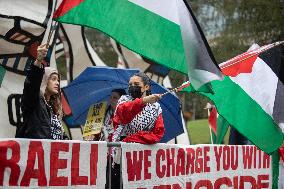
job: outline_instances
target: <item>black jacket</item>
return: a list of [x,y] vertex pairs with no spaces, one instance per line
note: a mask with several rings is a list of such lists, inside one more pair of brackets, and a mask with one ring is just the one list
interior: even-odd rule
[[43,96],[40,92],[40,88],[44,72],[44,68],[40,68],[32,64],[28,73],[24,84],[23,97],[22,95],[21,107],[23,114],[23,120],[24,124],[17,128],[16,135],[17,138],[22,138],[43,139],[52,139],[51,132],[51,110],[46,104]]

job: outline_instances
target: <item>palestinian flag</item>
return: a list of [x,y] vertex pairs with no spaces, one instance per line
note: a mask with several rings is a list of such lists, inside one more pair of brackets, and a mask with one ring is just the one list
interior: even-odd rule
[[209,125],[211,129],[210,130],[212,138],[211,139],[211,143],[214,144],[222,144],[225,136],[229,127],[229,124],[222,116],[218,115],[218,113],[215,107],[211,105],[209,109],[208,108],[209,114],[208,119]]
[[123,45],[141,55],[167,67],[189,75],[189,80],[197,90],[206,83],[216,79],[220,79],[221,73],[217,65],[206,40],[190,8],[185,0],[158,0],[154,1],[136,0],[73,0],[64,0],[53,17],[58,21],[66,23],[75,24],[96,28],[110,36]]
[[0,64],[0,87],[1,87],[2,82],[4,78],[5,72],[6,72],[5,68],[3,68]]
[[223,72],[227,75],[223,81],[215,81],[211,82],[215,94],[201,93],[213,100],[217,109],[219,114],[223,116],[229,123],[243,135],[265,152],[270,153],[277,150],[283,142],[283,135],[281,128],[283,129],[284,121],[284,44],[278,45],[272,44],[272,45],[261,48],[254,51],[250,51],[224,63],[220,66]]

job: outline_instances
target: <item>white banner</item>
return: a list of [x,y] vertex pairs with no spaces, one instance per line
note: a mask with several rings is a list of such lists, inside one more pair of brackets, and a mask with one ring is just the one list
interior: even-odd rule
[[4,187],[15,188],[25,187],[30,188],[71,188],[89,188],[100,189],[105,188],[106,176],[107,148],[107,142],[94,142],[72,141],[37,140],[17,139],[0,139],[0,188]]
[[124,143],[122,146],[122,175],[124,188],[131,189],[201,189],[218,189],[222,188],[239,189],[249,189],[272,188],[272,158],[268,155],[259,150],[254,146],[226,146],[200,145],[189,146],[179,145],[166,145],[162,144],[152,145],[130,144]]

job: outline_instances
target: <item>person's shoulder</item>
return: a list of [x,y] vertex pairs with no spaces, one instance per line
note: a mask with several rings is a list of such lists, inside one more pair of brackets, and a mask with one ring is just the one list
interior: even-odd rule
[[122,95],[118,101],[118,105],[119,104],[133,100],[131,99],[133,98],[129,95]]

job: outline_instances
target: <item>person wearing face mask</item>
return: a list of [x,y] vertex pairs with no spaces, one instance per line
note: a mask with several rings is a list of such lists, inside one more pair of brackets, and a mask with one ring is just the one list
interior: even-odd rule
[[140,72],[135,74],[130,78],[128,91],[130,95],[124,95],[119,99],[117,107],[114,115],[113,122],[116,129],[113,135],[113,142],[121,141],[126,142],[132,142],[144,144],[152,144],[156,143],[160,141],[164,134],[164,126],[162,114],[162,110],[158,101],[162,97],[158,94],[151,94],[150,87],[150,80],[148,76],[142,72]]
[[[158,101],[162,97],[158,94],[151,94],[150,85],[150,80],[148,76],[142,72],[140,72],[135,74],[130,78],[128,91],[130,95],[123,95],[119,100],[114,114],[113,123],[115,130],[112,137],[113,142],[123,141],[123,142],[147,144],[154,144],[159,142],[163,136],[165,131],[164,126],[162,114],[162,110]],[[114,147],[112,150],[112,161],[111,184],[112,188],[117,188],[120,184],[121,177],[120,172],[120,157],[121,153],[119,148]]]
[[49,67],[44,67],[43,60],[47,53],[48,49],[48,45],[43,44],[38,47],[37,52],[37,58],[35,62],[31,65],[29,70],[25,81],[24,86],[21,104],[21,108],[23,113],[23,120],[24,124],[16,129],[16,138],[48,139],[59,140],[63,139],[67,139],[67,137],[64,133],[63,128],[61,124],[60,118],[62,115],[62,111],[60,95],[60,76],[57,70],[53,68]]

